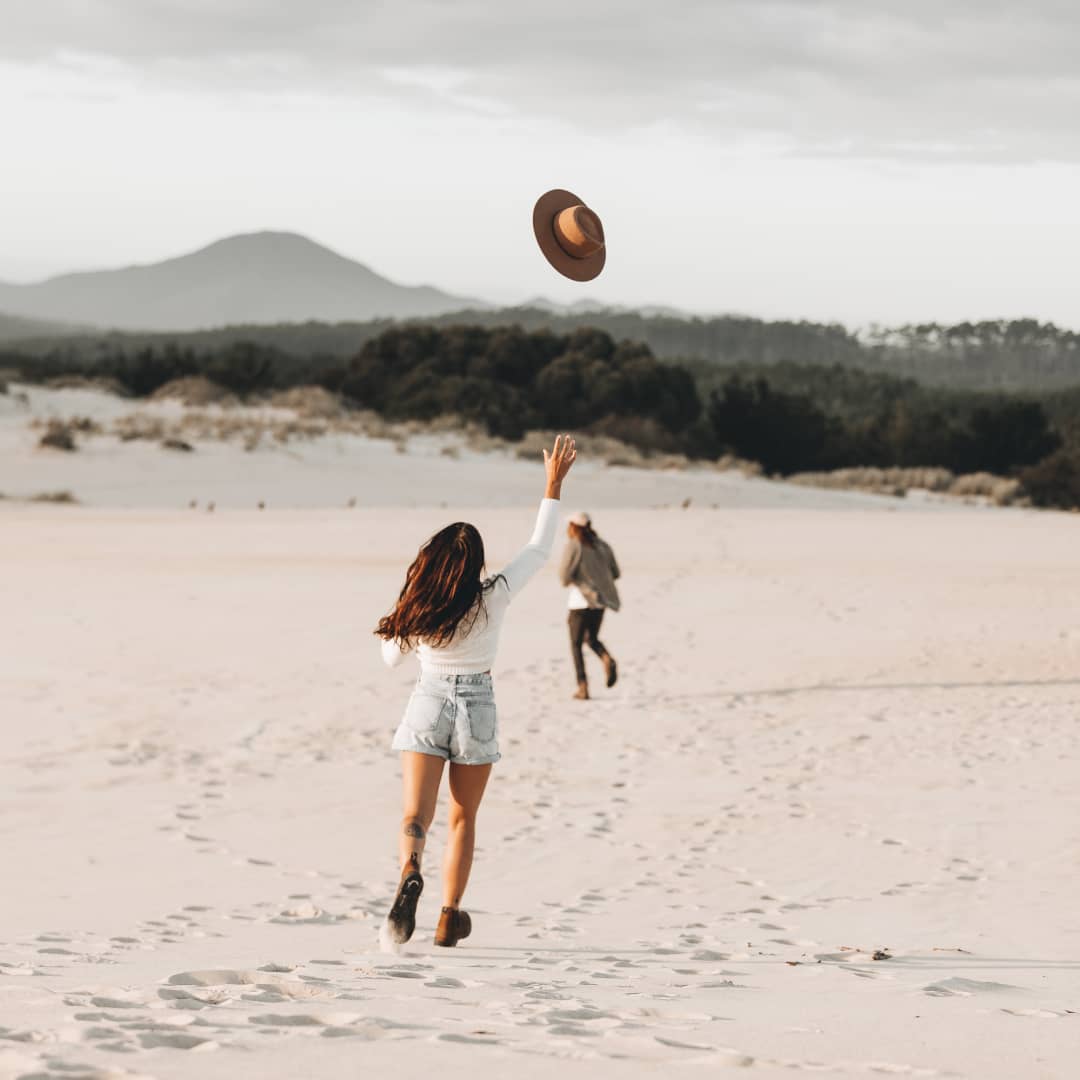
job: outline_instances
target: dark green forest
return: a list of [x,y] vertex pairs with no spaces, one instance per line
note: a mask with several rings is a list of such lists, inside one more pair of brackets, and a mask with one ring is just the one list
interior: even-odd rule
[[[444,328],[460,324],[494,328],[516,325],[527,331],[546,330],[563,337],[583,328],[600,329],[616,340],[642,342],[659,359],[693,364],[698,371],[714,367],[773,367],[783,364],[844,367],[913,378],[929,386],[971,390],[1044,391],[1080,385],[1080,334],[1034,320],[988,321],[947,326],[928,324],[871,330],[858,336],[840,325],[764,320],[734,316],[703,319],[608,311],[561,315],[536,308],[461,312],[429,320],[423,324]],[[280,351],[305,362],[343,360],[357,354],[366,343],[399,326],[388,319],[370,322],[330,324],[312,322],[271,326],[237,326],[186,334],[93,334],[34,339],[13,345],[23,356],[65,356],[79,362],[112,350],[160,349],[170,344],[200,352],[217,351],[234,344],[253,344]]]
[[[145,396],[180,376],[202,375],[243,397],[304,384],[317,384],[390,419],[430,419],[450,413],[479,424],[495,435],[515,440],[531,429],[562,428],[614,436],[646,452],[682,453],[697,459],[714,459],[727,452],[759,462],[769,474],[783,475],[856,466],[943,467],[957,473],[984,471],[1020,478],[1031,497],[1041,505],[1080,507],[1080,387],[1008,393],[940,386],[856,364],[836,362],[834,348],[863,348],[839,328],[760,323],[757,346],[735,333],[731,352],[742,359],[725,364],[699,358],[676,362],[659,360],[649,345],[593,328],[529,330],[519,325],[438,324],[429,322],[384,326],[347,358],[332,349],[304,354],[265,342],[217,339],[205,334],[149,341],[123,336],[28,350],[15,345],[0,352],[0,365],[38,380],[75,374],[110,380],[132,395]],[[1044,339],[1068,354],[1071,336],[1056,331]],[[815,363],[785,358],[785,351],[814,356]],[[769,361],[761,360],[767,337]],[[929,340],[922,329],[913,340]]]

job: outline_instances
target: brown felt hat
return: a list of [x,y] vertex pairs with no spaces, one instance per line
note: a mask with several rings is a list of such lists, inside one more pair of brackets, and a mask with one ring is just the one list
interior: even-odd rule
[[536,202],[533,213],[533,228],[540,249],[551,265],[564,276],[577,281],[588,281],[596,277],[604,267],[606,254],[604,231],[599,217],[577,195],[562,189],[554,189],[541,196]]

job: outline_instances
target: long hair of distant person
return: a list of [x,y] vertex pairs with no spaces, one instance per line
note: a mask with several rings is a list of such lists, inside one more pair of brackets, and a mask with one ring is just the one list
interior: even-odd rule
[[568,527],[569,534],[571,538],[578,541],[586,546],[593,547],[598,537],[591,524],[587,525],[580,525],[571,521]]

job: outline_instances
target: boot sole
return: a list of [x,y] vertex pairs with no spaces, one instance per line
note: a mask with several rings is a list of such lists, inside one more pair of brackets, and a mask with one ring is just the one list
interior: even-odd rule
[[395,901],[387,918],[388,935],[394,944],[403,944],[409,941],[415,930],[415,917],[417,904],[423,891],[424,883],[420,873],[411,873],[401,882]]

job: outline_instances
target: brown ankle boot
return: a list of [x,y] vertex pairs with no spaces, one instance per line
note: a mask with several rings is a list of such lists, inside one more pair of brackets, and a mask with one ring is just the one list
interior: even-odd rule
[[606,675],[606,684],[609,688],[615,685],[617,678],[617,668],[616,661],[609,653],[605,653],[602,659]]
[[588,687],[586,682],[583,681],[578,683],[578,688],[573,697],[574,699],[583,700],[589,699]]
[[461,940],[468,937],[471,932],[471,919],[468,913],[459,909],[450,907],[443,907],[434,940],[435,946],[453,947]]

